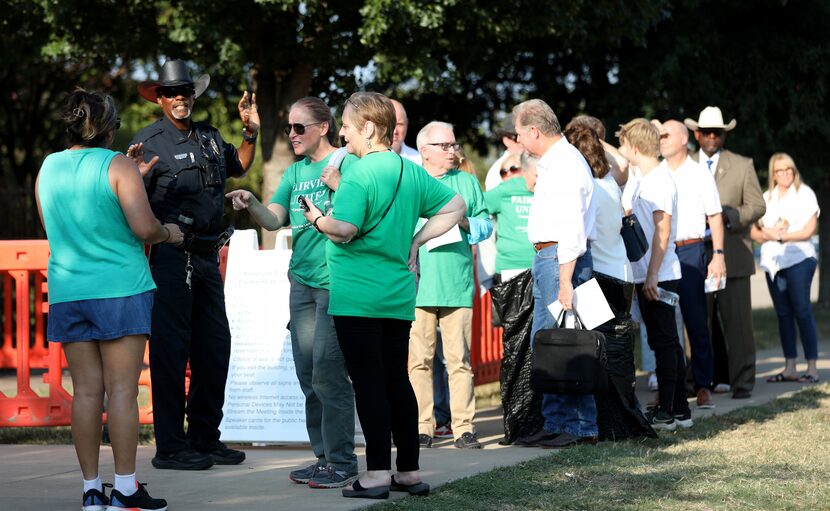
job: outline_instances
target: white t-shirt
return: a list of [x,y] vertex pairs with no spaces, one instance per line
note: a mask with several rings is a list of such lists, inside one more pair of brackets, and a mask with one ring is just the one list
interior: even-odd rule
[[418,150],[408,146],[404,143],[402,143],[400,155],[405,158],[419,165],[423,165],[422,161],[422,157]]
[[594,271],[628,282],[633,282],[633,275],[631,266],[627,256],[625,246],[620,233],[622,224],[623,209],[621,203],[621,192],[620,188],[610,173],[601,179],[594,178],[594,189],[592,200],[596,205],[596,239],[592,242],[591,249]]
[[677,193],[677,227],[676,240],[682,240],[704,238],[706,227],[706,217],[722,212],[720,199],[715,180],[712,174],[702,168],[688,156],[676,170],[671,170],[665,160],[659,165],[668,169],[675,182]]
[[510,152],[504,151],[502,155],[491,165],[485,177],[485,191],[489,191],[499,185],[503,181],[500,174],[503,162],[510,156]]
[[[815,193],[809,186],[802,184],[797,191],[793,184],[783,196],[779,196],[779,192],[777,187],[763,194],[767,207],[765,215],[761,218],[761,224],[765,227],[774,227],[778,221],[787,221],[787,233],[802,230],[813,215],[819,216],[820,211]],[[760,266],[774,278],[775,274],[779,271],[793,266],[808,258],[816,258],[815,248],[811,240],[788,242],[767,241],[763,243],[761,249]]]
[[649,248],[645,255],[638,261],[632,263],[635,283],[642,283],[646,280],[649,263],[652,253],[655,228],[653,213],[657,211],[663,211],[671,216],[671,226],[667,249],[658,271],[658,282],[681,279],[680,263],[675,252],[675,239],[677,228],[677,191],[673,180],[666,167],[658,166],[642,177],[633,198],[633,211],[639,222],[649,243]]
[[641,173],[638,167],[632,164],[629,164],[628,179],[622,190],[622,195],[621,200],[624,211],[632,210],[632,205],[633,197],[639,185],[639,181],[641,177]]

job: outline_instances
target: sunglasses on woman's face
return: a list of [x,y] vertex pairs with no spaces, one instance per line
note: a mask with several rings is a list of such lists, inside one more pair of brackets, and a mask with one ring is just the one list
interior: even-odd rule
[[503,177],[507,175],[509,173],[513,173],[518,171],[521,170],[521,166],[513,165],[508,168],[501,168],[499,172],[500,176]]
[[287,124],[284,127],[284,132],[286,135],[290,135],[292,128],[297,135],[304,135],[306,131],[306,127],[321,124],[321,122],[317,122],[315,123],[303,124],[299,123]]

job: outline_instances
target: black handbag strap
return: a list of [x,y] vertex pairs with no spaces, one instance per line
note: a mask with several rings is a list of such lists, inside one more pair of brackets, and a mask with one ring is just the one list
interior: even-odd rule
[[403,159],[399,154],[400,162],[400,171],[396,187],[392,199],[381,217],[375,225],[366,231],[361,233],[350,240],[351,243],[367,235],[373,231],[383,220],[387,215],[391,208],[395,200],[401,183],[404,164]]

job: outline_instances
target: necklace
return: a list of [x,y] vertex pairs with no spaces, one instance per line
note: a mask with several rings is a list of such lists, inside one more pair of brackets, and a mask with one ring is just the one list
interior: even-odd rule
[[388,147],[385,147],[385,148],[369,151],[366,154],[366,155],[380,152],[384,152],[392,150]]

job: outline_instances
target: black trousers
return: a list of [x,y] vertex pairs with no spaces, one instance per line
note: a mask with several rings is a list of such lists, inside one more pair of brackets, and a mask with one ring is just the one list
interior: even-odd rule
[[[636,285],[641,314],[646,325],[648,344],[655,353],[656,367],[656,374],[659,386],[658,399],[660,409],[670,414],[682,414],[689,410],[686,394],[685,383],[686,374],[685,355],[679,344],[674,307],[656,300],[647,300],[643,292],[643,284]],[[660,288],[677,293],[679,285],[679,280],[658,282]]]
[[396,466],[398,471],[413,471],[419,469],[418,414],[417,402],[407,372],[409,340],[411,322],[397,319],[334,316],[335,328],[353,386],[358,417],[366,440],[367,470],[391,470],[391,439],[397,448]]
[[[152,274],[158,288],[155,298],[152,316],[152,334],[150,340],[150,366],[152,385],[154,428],[158,453],[171,453],[191,447],[200,450],[210,450],[218,445],[220,433],[218,428],[223,416],[224,393],[230,354],[230,333],[225,308],[224,291],[216,253],[191,254],[192,290],[185,284],[187,254],[167,244],[154,245],[150,260]],[[189,391],[185,397],[185,372],[189,359],[191,372]],[[183,426],[186,414],[188,423],[186,435]]]

